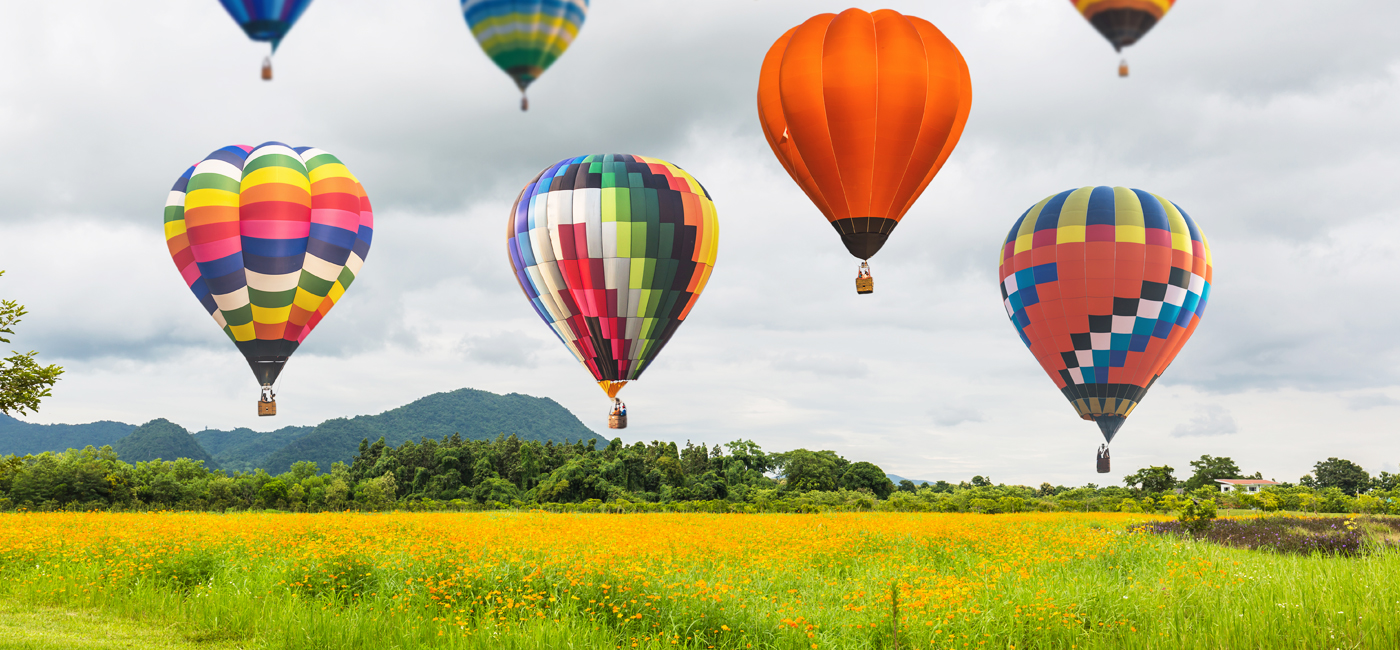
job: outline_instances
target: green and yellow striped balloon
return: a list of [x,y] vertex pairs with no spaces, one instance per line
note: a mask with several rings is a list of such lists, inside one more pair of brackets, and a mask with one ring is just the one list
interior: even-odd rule
[[[462,0],[462,12],[474,36],[488,56],[513,79],[522,92],[562,55],[576,37],[586,17],[589,0]],[[528,108],[528,101],[522,96],[522,111]]]

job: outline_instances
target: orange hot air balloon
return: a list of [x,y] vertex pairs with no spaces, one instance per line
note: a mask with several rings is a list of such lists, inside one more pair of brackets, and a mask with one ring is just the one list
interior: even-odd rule
[[[851,254],[865,261],[875,254],[947,159],[960,138],[970,110],[971,86],[967,65],[957,48],[929,21],[890,10],[866,11],[851,8],[839,14],[819,14],[787,32],[769,49],[761,69],[758,92],[758,115],[771,148],[789,173],[838,232]],[[856,282],[860,293],[868,293],[871,285],[865,262]]]

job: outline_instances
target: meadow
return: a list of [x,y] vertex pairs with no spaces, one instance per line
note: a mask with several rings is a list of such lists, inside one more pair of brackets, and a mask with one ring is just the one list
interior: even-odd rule
[[165,625],[193,647],[290,648],[1361,648],[1400,647],[1400,552],[1388,547],[1354,556],[1274,554],[1127,530],[1163,517],[1123,513],[940,514],[852,513],[798,514],[555,514],[539,512],[338,514],[0,513],[0,598],[35,611],[55,607],[105,618]]

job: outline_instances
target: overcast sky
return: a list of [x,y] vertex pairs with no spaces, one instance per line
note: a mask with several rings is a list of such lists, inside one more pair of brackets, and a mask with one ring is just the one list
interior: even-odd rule
[[[1147,464],[1170,464],[1181,478],[1200,454],[1231,456],[1245,472],[1292,482],[1329,455],[1355,460],[1372,472],[1398,470],[1400,263],[1400,40],[1400,3],[1377,0],[1183,0],[1142,42],[1126,50],[1133,76],[1119,80],[1112,48],[1063,0],[945,0],[888,4],[932,21],[960,48],[971,70],[974,103],[960,146],[875,259],[876,293],[854,294],[855,260],[769,151],[756,120],[755,96],[761,56],[779,35],[819,11],[840,11],[848,5],[815,0],[596,0],[576,44],[530,89],[531,111],[521,114],[514,85],[473,42],[455,0],[317,0],[279,48],[271,84],[257,79],[266,45],[249,42],[215,0],[156,0],[133,7],[103,0],[56,0],[7,6],[0,39],[0,294],[30,308],[12,343],[68,370],[32,422],[170,419],[189,428],[274,427],[384,411],[428,394],[464,387],[551,397],[605,436],[608,400],[533,312],[512,277],[504,246],[504,221],[517,192],[541,169],[566,156],[616,152],[661,157],[690,171],[714,197],[721,225],[717,266],[695,310],[646,374],[624,391],[632,416],[622,440],[756,441],[766,450],[829,449],[904,476],[957,481],[979,473],[1005,483],[1109,484]],[[1202,325],[1114,440],[1114,474],[1095,475],[1091,456],[1101,439],[1096,426],[1080,420],[1016,335],[1001,305],[996,276],[998,245],[1021,212],[1049,194],[1084,185],[1124,185],[1166,196],[1192,215],[1210,239],[1216,281]],[[255,416],[258,387],[243,359],[184,286],[165,249],[160,218],[169,187],[185,168],[221,146],[273,140],[330,150],[360,178],[376,209],[376,238],[361,276],[282,373],[276,420]]]

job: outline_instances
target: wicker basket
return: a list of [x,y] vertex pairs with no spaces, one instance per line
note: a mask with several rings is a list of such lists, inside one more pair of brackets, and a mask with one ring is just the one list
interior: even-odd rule
[[1109,473],[1111,469],[1110,457],[1108,449],[1105,448],[1096,453],[1097,473]]
[[260,401],[258,403],[258,416],[276,416],[276,401]]
[[623,429],[627,428],[627,416],[619,414],[611,414],[609,417],[609,429]]
[[856,285],[857,294],[868,294],[873,293],[873,278],[869,277],[859,277],[855,279]]

